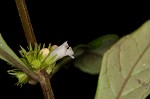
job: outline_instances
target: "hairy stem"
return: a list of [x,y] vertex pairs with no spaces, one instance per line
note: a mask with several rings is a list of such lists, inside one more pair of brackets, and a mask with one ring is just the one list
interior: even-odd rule
[[50,78],[46,71],[42,70],[39,75],[40,75],[41,79],[42,80],[39,80],[41,86],[45,99],[55,99],[54,96],[51,85],[50,80]]
[[28,12],[27,7],[25,3],[25,0],[15,0],[18,11],[21,21],[24,31],[25,35],[26,38],[28,43],[31,43],[32,46],[34,46],[36,42],[36,40],[33,30],[32,26]]

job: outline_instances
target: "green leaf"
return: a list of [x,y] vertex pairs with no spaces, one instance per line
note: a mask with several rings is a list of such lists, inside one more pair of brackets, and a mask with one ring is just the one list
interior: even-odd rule
[[[99,70],[101,66],[101,63],[104,52],[107,50],[119,39],[118,36],[111,34],[107,34],[109,35],[105,35],[98,38],[92,41],[88,44],[89,48],[86,48],[88,49],[84,52],[85,53],[79,56],[80,57],[75,58],[74,63],[73,61],[74,66],[78,68],[84,72],[91,74],[99,74]],[[90,48],[92,49],[89,49]]]
[[[0,49],[4,51],[16,60],[21,64],[24,66],[26,66],[21,60],[13,51],[7,44],[3,38],[0,32]],[[0,54],[0,59],[1,59],[9,63],[10,63],[10,64],[15,66],[15,64],[13,64],[5,58],[3,58],[5,57]]]
[[100,73],[99,78],[95,99],[145,99],[150,93],[150,20],[146,22],[139,28],[131,34],[125,36],[121,39],[114,45],[105,53],[102,61],[102,65]]

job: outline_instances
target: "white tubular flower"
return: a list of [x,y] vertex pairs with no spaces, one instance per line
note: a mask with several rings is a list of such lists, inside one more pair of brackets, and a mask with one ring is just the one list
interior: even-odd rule
[[56,55],[55,61],[56,61],[66,56],[71,56],[69,57],[74,58],[73,53],[74,55],[74,53],[71,47],[69,47],[68,43],[66,42],[68,41],[65,42],[54,50],[50,55],[51,57]]

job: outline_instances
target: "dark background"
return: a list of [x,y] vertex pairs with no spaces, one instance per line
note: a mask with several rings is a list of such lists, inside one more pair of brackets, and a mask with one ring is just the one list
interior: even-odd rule
[[[79,44],[85,44],[94,39],[100,36],[107,34],[116,34],[121,37],[132,32],[150,18],[149,14],[150,13],[146,12],[147,8],[143,9],[136,7],[143,5],[130,4],[132,5],[127,5],[123,3],[114,6],[111,2],[105,4],[100,2],[91,3],[91,2],[60,2],[52,2],[48,0],[26,0],[33,27],[38,43],[45,43],[48,45],[49,43],[61,45],[64,41],[68,41],[69,45],[73,47]],[[53,89],[56,99],[93,99],[96,90],[98,75],[90,75],[82,72],[72,66],[68,70],[64,69],[60,70],[51,80]],[[19,55],[18,50],[20,49],[19,44],[26,48],[27,44],[23,31],[18,14],[15,4],[15,0],[0,0],[0,32],[10,47]],[[39,85],[33,86],[27,84],[20,88],[15,85],[14,84],[18,81],[7,74],[7,70],[11,68],[4,61],[0,60],[0,95],[1,99],[7,99],[11,98],[20,99],[43,99],[43,95]]]

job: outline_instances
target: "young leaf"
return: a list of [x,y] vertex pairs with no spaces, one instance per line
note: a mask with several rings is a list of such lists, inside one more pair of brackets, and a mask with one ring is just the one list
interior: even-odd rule
[[[16,60],[21,64],[24,66],[26,66],[20,59],[13,51],[7,44],[4,40],[0,32],[0,49],[4,51]],[[14,64],[13,64],[5,58],[3,58],[5,57],[1,55],[1,51],[0,54],[0,59],[1,59],[11,64],[12,65],[16,65]]]
[[91,52],[97,53],[98,54],[102,56],[103,56],[104,53],[115,43],[119,40],[119,37],[117,35],[113,34],[108,34],[103,36],[102,36],[90,42],[89,45],[90,45],[92,49]]
[[95,97],[95,99],[145,99],[150,93],[150,20],[146,22],[141,26],[141,27],[131,34],[126,36],[125,36],[121,39],[114,45],[105,53],[102,61],[102,65],[99,78],[98,85]]
[[109,45],[111,41],[112,43],[119,39],[117,35],[113,34],[106,34],[108,35],[101,36],[94,40],[90,42],[89,41],[89,45],[93,48],[91,49],[95,49],[103,45],[105,45],[103,44],[107,42]]

